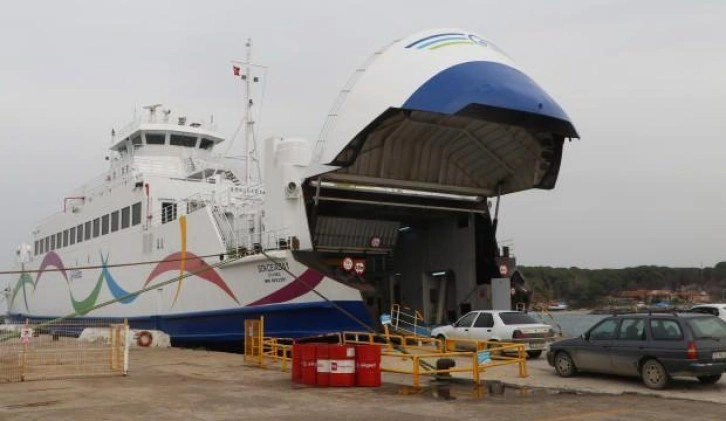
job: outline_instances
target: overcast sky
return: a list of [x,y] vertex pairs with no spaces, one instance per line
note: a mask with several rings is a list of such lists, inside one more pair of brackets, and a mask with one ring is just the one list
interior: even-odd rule
[[272,135],[302,136],[314,141],[333,101],[353,70],[378,48],[415,31],[438,27],[457,27],[480,34],[497,43],[561,104],[571,118],[583,138],[567,144],[559,180],[555,191],[534,191],[504,197],[499,238],[513,244],[520,264],[598,268],[653,264],[672,266],[709,266],[726,259],[726,115],[726,1],[445,1],[190,1],[142,1],[39,1],[6,3],[0,16],[0,220],[0,269],[10,267],[17,244],[30,240],[30,232],[39,219],[61,209],[64,195],[104,171],[110,130],[130,122],[136,107],[158,102],[192,117],[214,116],[222,133],[230,136],[241,119],[241,85],[231,76],[230,60],[244,58],[244,39],[252,37],[255,45],[253,60],[269,66],[259,132],[261,138]]

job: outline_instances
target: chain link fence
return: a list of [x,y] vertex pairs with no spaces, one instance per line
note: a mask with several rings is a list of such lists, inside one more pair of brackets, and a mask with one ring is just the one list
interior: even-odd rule
[[28,319],[23,323],[8,323],[0,325],[0,382],[49,379],[59,379],[97,376],[126,375],[128,367],[129,333],[128,323],[120,323],[116,320],[83,317],[60,319],[45,321]]

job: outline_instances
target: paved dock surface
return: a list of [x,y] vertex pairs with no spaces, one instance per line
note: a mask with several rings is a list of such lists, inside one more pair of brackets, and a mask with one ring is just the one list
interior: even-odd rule
[[[582,374],[569,378],[563,378],[556,375],[553,367],[549,366],[544,356],[535,360],[528,360],[529,377],[525,378],[519,378],[514,367],[502,367],[488,371],[481,376],[485,379],[496,379],[512,385],[532,387],[554,388],[560,390],[587,393],[609,394],[613,395],[632,394],[647,396],[656,396],[668,399],[682,399],[718,403],[726,405],[726,375],[714,385],[701,385],[696,378],[677,378],[672,380],[671,384],[666,390],[656,391],[646,388],[639,378],[634,378],[595,374]],[[726,415],[726,406],[723,407]]]
[[[692,419],[696,413],[699,420],[724,419],[725,405],[711,402],[691,400],[695,396],[725,394],[723,380],[709,389],[691,383],[679,383],[667,393],[683,399],[657,397],[634,381],[598,376],[577,378],[571,381],[569,391],[539,387],[559,380],[542,359],[530,365],[531,378],[518,380],[512,367],[489,371],[484,378],[492,380],[498,377],[503,383],[530,382],[523,388],[511,388],[495,391],[486,389],[475,395],[472,386],[464,382],[450,383],[423,381],[425,387],[417,390],[405,385],[408,379],[398,375],[384,376],[386,383],[382,388],[311,388],[291,383],[289,373],[245,366],[241,355],[182,349],[147,349],[131,351],[131,371],[127,377],[107,377],[0,384],[0,420],[181,420],[236,420],[243,419],[266,420],[366,420],[376,419],[457,420],[481,419],[504,420],[677,420]],[[586,387],[594,389],[612,387],[621,394],[594,394],[573,392],[576,387]],[[629,391],[638,388],[642,395]]]

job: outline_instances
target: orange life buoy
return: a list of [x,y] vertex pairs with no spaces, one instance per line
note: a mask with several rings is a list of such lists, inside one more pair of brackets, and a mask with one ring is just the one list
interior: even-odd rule
[[148,347],[151,345],[152,341],[152,335],[150,332],[146,331],[142,331],[138,333],[137,338],[137,345],[140,347]]

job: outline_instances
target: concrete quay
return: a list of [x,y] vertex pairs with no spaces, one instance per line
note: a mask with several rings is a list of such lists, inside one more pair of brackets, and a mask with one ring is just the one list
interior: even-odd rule
[[700,420],[721,419],[726,408],[716,396],[724,393],[725,381],[707,387],[688,381],[676,382],[670,390],[656,393],[643,387],[637,380],[599,376],[583,376],[570,379],[559,379],[543,359],[532,361],[529,366],[530,378],[520,379],[514,366],[489,370],[481,377],[489,384],[503,383],[514,386],[495,393],[474,394],[472,384],[461,378],[454,382],[421,380],[422,388],[412,389],[410,376],[385,374],[383,388],[317,388],[292,384],[289,373],[245,365],[242,355],[195,350],[171,349],[132,349],[129,375],[125,377],[104,377],[0,384],[0,420],[179,420],[325,420],[329,419],[344,420],[460,420],[479,419],[508,420],[683,420],[697,414]]

